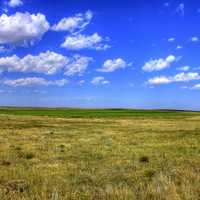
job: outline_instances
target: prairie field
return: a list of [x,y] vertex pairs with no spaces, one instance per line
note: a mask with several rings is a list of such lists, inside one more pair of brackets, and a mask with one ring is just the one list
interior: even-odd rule
[[200,200],[200,113],[196,112],[173,111],[165,110],[161,111],[129,110],[110,109],[106,110],[84,109],[55,109],[13,108],[1,108],[0,113],[0,200],[7,200],[128,200]]

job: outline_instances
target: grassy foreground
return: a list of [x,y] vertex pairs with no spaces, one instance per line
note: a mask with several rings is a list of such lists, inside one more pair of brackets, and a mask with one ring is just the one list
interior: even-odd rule
[[38,110],[32,109],[0,109],[0,200],[7,200],[111,200],[196,200],[200,199],[200,113],[163,111],[105,110],[42,109]]

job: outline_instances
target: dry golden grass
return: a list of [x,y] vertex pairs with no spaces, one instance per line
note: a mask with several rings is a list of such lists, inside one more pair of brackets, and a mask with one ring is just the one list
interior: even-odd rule
[[143,117],[119,118],[60,118],[2,115],[0,115],[0,200],[69,200],[125,200],[123,199],[132,200],[196,200],[200,199],[200,116],[196,115],[182,118],[147,118]]

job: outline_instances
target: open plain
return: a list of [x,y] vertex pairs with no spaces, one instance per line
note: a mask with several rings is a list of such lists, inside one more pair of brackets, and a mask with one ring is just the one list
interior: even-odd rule
[[132,200],[136,199],[145,200],[196,200],[200,198],[200,113],[196,112],[170,111],[119,110],[118,109],[102,110],[57,109],[4,108],[0,110],[0,200],[7,200],[96,200]]

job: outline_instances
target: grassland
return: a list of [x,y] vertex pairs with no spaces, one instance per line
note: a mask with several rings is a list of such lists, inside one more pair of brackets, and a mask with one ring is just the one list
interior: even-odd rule
[[200,200],[200,113],[194,112],[154,111],[120,110],[101,110],[61,109],[1,108],[0,113],[0,200],[7,200],[112,200]]

